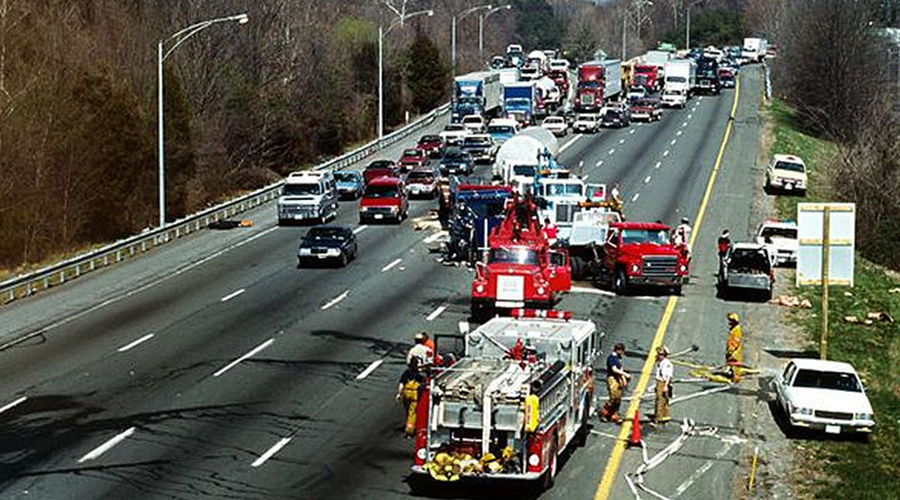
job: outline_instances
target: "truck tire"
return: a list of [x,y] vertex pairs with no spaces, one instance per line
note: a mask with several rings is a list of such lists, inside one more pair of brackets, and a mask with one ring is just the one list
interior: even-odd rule
[[554,434],[553,440],[550,446],[550,451],[549,456],[550,464],[542,479],[542,490],[548,490],[553,487],[557,470],[557,439]]
[[624,269],[618,268],[615,273],[614,278],[613,284],[614,290],[617,294],[622,295],[626,295],[629,287],[627,274],[626,274]]
[[581,280],[584,275],[584,260],[577,256],[573,256],[571,259],[570,269],[571,267],[571,276],[573,280]]

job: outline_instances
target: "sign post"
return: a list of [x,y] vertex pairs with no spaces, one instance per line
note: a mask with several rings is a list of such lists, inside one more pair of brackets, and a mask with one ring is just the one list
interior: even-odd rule
[[820,359],[827,360],[829,299],[829,287],[833,285],[853,287],[855,238],[855,203],[799,203],[798,208],[798,238],[799,242],[796,279],[797,286],[821,286],[820,349]]

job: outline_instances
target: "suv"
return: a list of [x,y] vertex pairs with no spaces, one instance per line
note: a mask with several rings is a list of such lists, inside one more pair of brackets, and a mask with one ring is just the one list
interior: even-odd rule
[[292,222],[324,222],[326,219],[336,217],[339,205],[336,185],[333,173],[329,171],[316,172],[312,171],[292,172],[286,179],[277,203],[278,224],[282,225]]
[[472,156],[472,162],[482,162],[489,163],[493,162],[495,152],[496,152],[490,135],[484,134],[469,135],[463,139],[461,147]]
[[772,191],[777,190],[795,192],[804,197],[807,188],[808,182],[806,166],[802,159],[793,155],[788,155],[776,154],[767,166],[766,173],[766,186],[767,191]]
[[374,179],[367,183],[364,194],[359,206],[359,221],[362,224],[373,221],[392,220],[399,224],[408,215],[408,197],[403,179],[385,176]]

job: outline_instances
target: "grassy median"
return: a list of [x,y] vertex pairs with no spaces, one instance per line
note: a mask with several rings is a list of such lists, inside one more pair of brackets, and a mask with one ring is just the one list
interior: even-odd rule
[[[862,377],[875,413],[876,428],[868,443],[847,439],[812,439],[797,443],[800,460],[797,469],[807,471],[800,477],[794,476],[800,495],[818,498],[847,500],[856,499],[900,499],[900,322],[900,280],[897,273],[888,272],[856,254],[855,288],[835,287],[830,288],[829,359],[847,361],[855,367]],[[796,154],[804,159],[809,169],[809,189],[806,198],[779,196],[774,206],[778,217],[795,219],[797,202],[832,200],[827,170],[830,157],[836,150],[834,145],[805,133],[799,129],[790,108],[776,100],[767,108],[773,137],[772,152]],[[792,292],[810,300],[813,305],[811,310],[793,309],[789,316],[808,332],[809,350],[818,352],[819,333],[820,289],[816,287],[804,287]],[[857,219],[857,225],[866,223]]]

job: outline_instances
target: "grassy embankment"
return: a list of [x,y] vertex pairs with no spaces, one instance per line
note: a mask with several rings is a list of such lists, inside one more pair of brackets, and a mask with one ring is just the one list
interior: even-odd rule
[[[868,443],[844,439],[810,440],[797,447],[806,456],[800,470],[808,466],[815,472],[803,478],[793,478],[800,483],[801,494],[818,498],[847,500],[854,499],[900,499],[900,293],[889,293],[900,286],[896,273],[891,274],[857,255],[854,288],[832,287],[830,295],[829,359],[849,362],[858,370],[866,385],[868,396],[874,407],[876,428]],[[835,151],[835,145],[804,133],[797,126],[790,109],[776,100],[768,109],[774,133],[773,153],[792,153],[803,157],[809,166],[810,185],[806,198],[780,196],[775,205],[776,214],[780,217],[795,219],[797,202],[832,200],[827,171],[830,157]],[[818,353],[820,297],[820,288],[807,287],[794,291],[799,296],[809,298],[813,304],[812,310],[792,310],[791,317],[808,332],[809,350]],[[886,312],[898,323],[877,320],[870,325],[849,323],[843,319],[851,315],[864,320],[869,312]],[[861,219],[856,225],[865,224]]]

